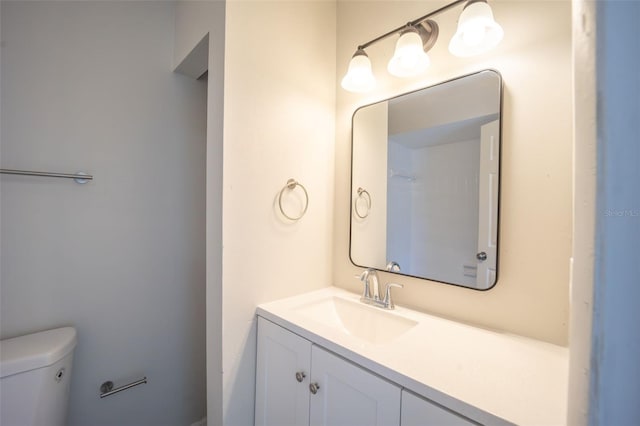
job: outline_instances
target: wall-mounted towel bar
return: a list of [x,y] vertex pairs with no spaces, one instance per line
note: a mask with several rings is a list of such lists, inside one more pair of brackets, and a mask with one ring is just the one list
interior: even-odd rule
[[90,175],[83,172],[79,172],[74,174],[60,173],[51,172],[29,171],[25,170],[5,169],[0,169],[0,174],[7,174],[29,176],[46,177],[63,178],[74,179],[75,182],[81,184],[87,183],[88,181],[93,180],[93,175]]
[[100,398],[104,398],[139,385],[147,383],[147,378],[146,376],[141,379],[123,386],[114,389],[113,387],[114,385],[112,381],[107,381],[103,383],[100,387]]

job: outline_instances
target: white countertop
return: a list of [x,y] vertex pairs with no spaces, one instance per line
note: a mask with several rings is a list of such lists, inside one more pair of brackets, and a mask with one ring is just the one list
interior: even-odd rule
[[300,307],[326,298],[337,297],[359,303],[359,296],[333,286],[321,290],[260,305],[257,310],[257,314],[374,372],[412,391],[481,423],[490,425],[514,423],[520,425],[562,425],[566,423],[566,414],[568,379],[568,348],[558,346],[524,337],[482,329],[396,306],[392,314],[417,321],[418,325],[387,344],[371,344],[315,320],[310,315],[301,313]]

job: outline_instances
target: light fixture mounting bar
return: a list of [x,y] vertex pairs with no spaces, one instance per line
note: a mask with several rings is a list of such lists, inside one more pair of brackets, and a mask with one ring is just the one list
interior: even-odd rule
[[462,3],[468,2],[470,0],[456,0],[440,8],[397,28],[386,33],[361,45],[358,46],[358,50],[365,49],[370,46],[388,37],[400,32],[408,27],[413,27],[423,22],[429,18],[437,15],[445,11]]

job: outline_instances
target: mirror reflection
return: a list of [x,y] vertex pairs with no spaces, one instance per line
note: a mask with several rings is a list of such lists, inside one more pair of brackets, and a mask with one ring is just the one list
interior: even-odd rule
[[356,265],[482,290],[492,287],[497,280],[498,262],[498,212],[501,102],[502,79],[496,71],[486,70],[358,109],[353,116],[352,140],[351,227],[350,251],[351,261]]

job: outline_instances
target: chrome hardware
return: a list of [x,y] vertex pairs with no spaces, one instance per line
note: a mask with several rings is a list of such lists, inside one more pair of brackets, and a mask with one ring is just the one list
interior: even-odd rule
[[80,184],[84,184],[91,180],[93,180],[93,176],[87,174],[83,172],[78,172],[74,174],[52,172],[30,171],[26,170],[6,169],[0,169],[0,174],[22,175],[25,176],[48,177],[59,178],[64,178],[73,179],[76,183]]
[[487,255],[486,252],[479,252],[478,254],[477,252],[476,258],[481,261],[485,261],[487,259]]
[[[354,201],[354,214],[361,219],[365,219],[369,215],[371,208],[372,203],[371,196],[368,191],[360,187],[357,190],[357,195]],[[358,208],[358,201],[362,199],[366,204],[366,210],[362,214]]]
[[377,271],[371,268],[367,268],[359,277],[363,284],[363,292],[360,301],[367,304],[371,304],[375,300],[379,299],[378,292],[379,294]]
[[361,301],[366,303],[366,301],[371,299],[371,293],[370,286],[368,278],[370,269],[366,269],[368,270],[363,271],[359,278],[361,281],[363,285],[363,291],[362,295],[360,299]]
[[380,292],[378,279],[376,270],[369,268],[367,268],[359,277],[363,284],[363,293],[360,300],[363,303],[386,309],[394,309],[394,304],[391,297],[391,287],[404,287],[400,284],[390,283],[386,285],[384,299],[381,300],[379,296]]
[[114,387],[114,385],[112,381],[106,381],[100,386],[100,390],[101,394],[105,394],[112,391]]
[[318,391],[320,388],[320,386],[316,383],[312,383],[309,385],[309,389],[311,393],[315,395]]
[[304,372],[296,372],[295,375],[296,379],[298,382],[302,382],[306,376]]
[[136,381],[120,387],[113,389],[114,385],[112,381],[107,381],[103,383],[100,387],[100,398],[104,398],[110,396],[114,394],[131,388],[137,386],[141,384],[146,384],[148,378],[144,377],[141,379]]
[[[286,218],[292,221],[296,221],[302,218],[305,214],[308,208],[309,202],[309,196],[307,191],[305,187],[299,182],[292,178],[290,178],[282,189],[280,190],[278,198],[278,204],[281,214]],[[304,193],[305,199],[304,206],[301,213],[297,216],[291,216],[286,213],[283,207],[282,202],[283,193],[287,190],[292,192],[296,187],[300,187]]]
[[56,372],[55,377],[56,382],[60,382],[64,376],[65,374],[65,368],[61,368]]
[[386,266],[386,270],[389,272],[401,272],[401,270],[400,266],[397,262],[393,261],[390,261]]
[[392,309],[396,308],[392,300],[391,293],[391,288],[395,287],[402,288],[403,288],[403,285],[401,284],[392,283],[388,283],[386,287],[385,296],[383,302],[383,308],[386,309]]

